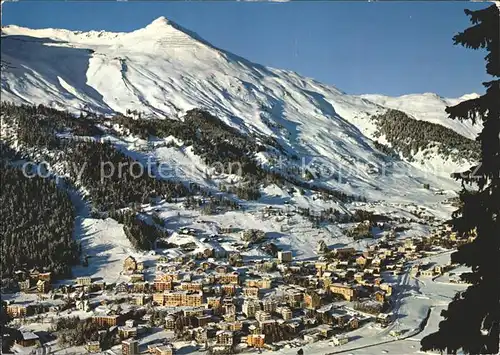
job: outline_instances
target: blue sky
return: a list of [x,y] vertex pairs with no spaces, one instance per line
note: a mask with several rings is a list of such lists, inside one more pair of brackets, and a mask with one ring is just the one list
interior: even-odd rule
[[455,97],[472,92],[483,93],[482,82],[489,80],[484,68],[484,52],[469,50],[453,45],[452,38],[455,33],[469,27],[470,23],[462,10],[488,7],[489,3],[445,2],[322,2],[310,1],[285,3],[241,2],[107,2],[103,1],[69,2],[28,1],[3,4],[3,25],[13,24],[34,28],[48,27],[81,30],[129,31],[143,27],[159,16],[164,16],[195,32],[216,46],[261,64],[295,71],[301,74],[335,86],[351,94],[377,93],[395,96],[412,93],[435,92],[442,96]]

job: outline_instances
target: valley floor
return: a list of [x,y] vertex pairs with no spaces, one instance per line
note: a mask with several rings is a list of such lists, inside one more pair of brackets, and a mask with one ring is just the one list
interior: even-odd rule
[[[384,280],[393,284],[396,320],[388,328],[382,328],[371,322],[347,334],[350,340],[346,345],[334,347],[327,340],[295,347],[290,344],[279,350],[268,352],[283,355],[295,355],[300,347],[306,354],[384,354],[419,353],[419,340],[427,334],[437,330],[441,311],[446,306],[457,291],[465,289],[464,285],[450,283],[446,275],[438,278],[413,277],[409,271],[410,263],[403,274],[398,276],[383,275]],[[296,260],[308,260],[317,258],[315,247],[319,240],[324,240],[328,246],[336,248],[350,246],[363,250],[378,239],[355,241],[345,236],[336,224],[317,230],[299,216],[294,217],[290,227],[282,218],[266,217],[260,209],[265,206],[250,205],[245,212],[228,212],[222,215],[205,216],[194,210],[185,210],[181,204],[170,203],[147,208],[156,211],[166,223],[166,229],[177,230],[186,227],[195,229],[198,235],[192,236],[173,233],[167,241],[179,244],[193,242],[200,251],[208,247],[230,251],[235,243],[240,240],[239,233],[227,234],[225,241],[207,240],[208,235],[217,234],[220,227],[237,227],[243,230],[253,228],[268,232],[273,242],[281,248],[292,251]],[[180,251],[167,249],[154,252],[138,252],[134,250],[125,235],[122,226],[112,219],[95,219],[89,217],[87,209],[80,203],[76,237],[82,244],[84,251],[91,256],[88,267],[79,266],[74,268],[74,276],[90,276],[95,280],[104,281],[108,284],[127,281],[129,277],[122,274],[123,261],[128,255],[132,255],[146,264],[145,281],[153,281],[156,261],[161,255],[176,256]],[[173,338],[173,333],[158,329],[140,340],[140,346],[144,349],[155,340]],[[414,223],[398,237],[405,238],[428,234],[431,227],[423,224]],[[47,314],[45,321],[35,322],[22,326],[22,330],[48,330],[52,318],[65,315]],[[449,263],[451,250],[412,262],[432,262],[443,265]],[[242,253],[246,261],[270,258],[263,251],[255,248]],[[179,355],[199,351],[189,343],[175,342]],[[71,354],[84,352],[83,347],[60,349],[53,343],[54,354]],[[3,299],[34,301],[28,295],[16,294]],[[91,316],[93,312],[72,311],[69,315],[86,318]],[[387,210],[387,206],[372,206],[376,210]],[[286,234],[278,232],[284,225],[288,228]],[[399,338],[392,336],[391,332],[400,332]],[[408,215],[407,209],[399,211],[403,215]],[[60,282],[71,284],[73,280]],[[103,295],[104,299],[114,296]],[[393,205],[392,210],[398,209]]]
[[[370,323],[363,327],[347,334],[351,340],[347,344],[335,347],[326,341],[301,346],[305,354],[355,354],[359,355],[384,354],[407,354],[420,353],[420,340],[427,335],[438,330],[442,317],[440,316],[441,310],[446,309],[449,302],[456,292],[465,290],[466,285],[445,283],[430,278],[414,277],[407,271],[404,275],[400,275],[396,288],[398,307],[395,311],[397,319],[388,328],[382,329]],[[418,261],[426,262],[447,263],[450,259],[450,251]],[[265,352],[265,354],[296,355],[298,348],[290,348],[272,352]],[[403,333],[398,337],[390,335],[392,331]]]
[[[369,355],[374,354],[407,354],[420,353],[420,340],[425,336],[437,330],[439,323],[442,319],[440,315],[441,310],[446,309],[447,305],[456,292],[465,289],[465,285],[445,283],[430,278],[412,277],[408,271],[394,280],[397,284],[396,289],[396,296],[397,308],[395,309],[396,321],[386,328],[381,328],[373,323],[369,323],[362,327],[346,334],[350,340],[346,345],[334,346],[327,341],[323,341],[295,347],[289,345],[277,351],[264,351],[262,354],[295,355],[301,347],[306,355],[312,354],[316,355],[345,354]],[[140,347],[146,350],[148,345],[162,339],[173,339],[174,333],[159,328],[140,340]],[[206,352],[200,351],[189,342],[174,342],[179,354],[201,354]],[[53,354],[77,354],[86,352],[83,347],[62,348],[53,345]],[[449,262],[450,252],[445,252],[420,261],[444,263]],[[48,324],[35,322],[21,328],[32,331],[48,329]],[[73,315],[85,316],[85,312],[73,312]],[[391,336],[391,332],[400,332],[399,337]],[[119,346],[111,349],[120,354]],[[17,348],[19,354],[23,353],[22,348]]]

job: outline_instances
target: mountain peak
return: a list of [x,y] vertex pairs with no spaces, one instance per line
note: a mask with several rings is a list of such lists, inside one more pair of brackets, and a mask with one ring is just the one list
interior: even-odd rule
[[136,32],[140,33],[144,31],[153,34],[153,37],[161,37],[184,36],[200,44],[203,44],[209,47],[216,49],[209,42],[205,40],[196,33],[191,31],[172,21],[163,16],[160,16],[144,28]]
[[171,25],[171,21],[169,21],[166,17],[162,16],[160,16],[150,23],[147,27],[163,27]]

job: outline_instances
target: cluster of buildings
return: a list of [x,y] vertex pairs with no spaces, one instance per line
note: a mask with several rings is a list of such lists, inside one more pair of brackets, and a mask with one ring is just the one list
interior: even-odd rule
[[17,270],[15,273],[15,279],[17,283],[19,290],[23,292],[28,292],[30,291],[42,293],[47,293],[51,290],[52,274],[51,272],[41,272],[37,269],[33,269],[28,271],[24,270]]
[[[88,277],[75,278],[70,307],[91,313],[92,322],[103,328],[115,328],[122,341],[122,354],[139,354],[138,340],[154,325],[175,333],[177,338],[194,341],[200,346],[213,352],[229,353],[237,346],[260,348],[271,347],[282,340],[301,339],[304,343],[330,338],[332,345],[342,345],[349,339],[341,334],[358,327],[364,322],[377,319],[386,324],[392,320],[388,315],[393,288],[383,275],[406,273],[408,262],[424,257],[438,247],[449,246],[450,242],[458,245],[463,242],[447,228],[443,227],[430,236],[398,240],[392,235],[383,238],[363,252],[352,248],[322,249],[322,257],[308,261],[295,261],[291,251],[278,251],[276,257],[251,261],[236,265],[227,258],[204,257],[194,258],[187,253],[174,258],[160,257],[155,263],[152,279],[146,280],[146,265],[130,256],[124,260],[122,273],[129,276],[130,282],[111,285],[95,281]],[[129,311],[116,311],[105,305],[93,305],[92,298],[111,290],[118,294],[126,294],[130,308],[148,310],[141,320],[131,319]],[[19,289],[24,292],[48,293],[51,288],[51,273],[32,272],[17,272]],[[432,277],[448,271],[452,265],[423,265],[413,262],[409,272],[422,277]],[[6,305],[6,312],[13,318],[28,317],[33,314],[30,304],[13,303]],[[160,355],[172,355],[176,350],[170,343],[148,345],[148,353]],[[100,348],[100,344],[95,342],[87,344],[89,353]],[[150,310],[163,312],[160,319],[152,317]]]

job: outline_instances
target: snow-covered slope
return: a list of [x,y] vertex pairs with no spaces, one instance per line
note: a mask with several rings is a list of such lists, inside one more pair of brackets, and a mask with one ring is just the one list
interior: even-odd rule
[[417,120],[422,120],[442,125],[453,130],[462,135],[471,139],[475,139],[482,128],[482,125],[473,125],[469,122],[461,122],[449,119],[445,111],[445,107],[455,105],[462,101],[480,97],[476,93],[465,95],[457,99],[444,98],[432,93],[418,94],[406,95],[398,97],[391,97],[380,95],[362,95],[360,96],[367,99],[382,106],[402,111],[410,115]]
[[[203,108],[243,132],[275,137],[284,148],[307,162],[314,158],[322,160],[324,183],[349,193],[379,200],[397,196],[400,202],[423,200],[428,202],[437,201],[433,193],[422,189],[424,182],[434,187],[449,190],[456,188],[456,184],[447,177],[449,172],[461,168],[436,156],[424,165],[392,160],[374,148],[373,140],[376,127],[370,117],[391,107],[398,107],[417,118],[443,124],[471,138],[478,129],[446,119],[444,105],[454,100],[442,100],[431,95],[421,95],[418,100],[399,98],[394,99],[371,95],[365,97],[348,95],[339,90],[293,72],[264,67],[213,46],[195,34],[161,16],[146,27],[129,33],[89,32],[77,32],[55,29],[34,30],[15,26],[4,27],[1,50],[2,65],[1,84],[2,100],[20,103],[42,104],[79,113],[82,109],[108,113],[136,110],[152,116],[178,118],[191,108]],[[341,174],[342,181],[327,177]],[[457,165],[468,165],[467,161]]]

